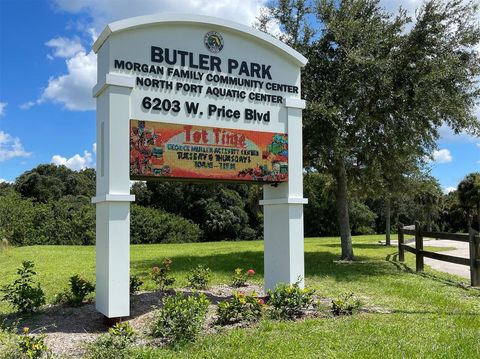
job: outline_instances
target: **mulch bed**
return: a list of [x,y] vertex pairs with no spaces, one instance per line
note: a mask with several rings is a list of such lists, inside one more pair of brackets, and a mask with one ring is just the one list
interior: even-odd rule
[[[104,316],[96,311],[94,303],[86,303],[78,307],[71,307],[64,305],[49,305],[39,313],[30,317],[20,318],[13,314],[7,316],[6,320],[19,320],[19,331],[23,327],[29,327],[34,333],[43,328],[43,332],[47,335],[45,341],[50,350],[56,355],[74,358],[82,357],[86,350],[85,344],[94,342],[101,335],[109,331],[104,322]],[[156,307],[160,306],[163,296],[167,295],[168,291],[157,291],[153,292],[141,292],[131,297],[131,316],[124,321],[129,323],[140,336],[137,344],[158,346],[164,344],[162,340],[145,338],[149,333]],[[265,298],[264,288],[257,285],[250,285],[240,288],[233,288],[227,285],[217,285],[205,290],[196,291],[206,294],[211,303],[203,329],[203,334],[219,332],[233,328],[254,326],[256,323],[239,323],[227,326],[216,326],[216,304],[221,301],[232,297],[235,291],[250,293],[255,292],[259,298]],[[307,310],[301,319],[320,316],[325,317],[329,316],[328,311]],[[326,307],[330,305],[331,299],[316,297],[316,301]],[[364,310],[366,312],[389,313],[381,308],[371,307]],[[188,288],[182,288],[175,291],[189,294],[194,293]]]

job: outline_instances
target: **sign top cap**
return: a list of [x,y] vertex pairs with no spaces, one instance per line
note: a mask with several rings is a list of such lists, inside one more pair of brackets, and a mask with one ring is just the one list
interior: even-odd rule
[[199,15],[175,14],[168,14],[158,14],[134,17],[121,20],[108,24],[94,43],[92,49],[96,54],[103,44],[109,37],[112,34],[123,31],[130,30],[137,28],[153,26],[159,24],[177,23],[178,24],[184,23],[189,24],[195,23],[200,24],[212,25],[232,30],[237,32],[246,37],[250,37],[254,40],[260,41],[269,46],[281,51],[288,58],[300,67],[306,66],[307,59],[297,51],[270,35],[262,32],[252,27],[249,27],[239,23],[214,17]]

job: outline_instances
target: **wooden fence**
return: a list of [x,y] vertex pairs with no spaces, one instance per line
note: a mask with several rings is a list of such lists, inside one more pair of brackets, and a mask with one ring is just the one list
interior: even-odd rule
[[[416,255],[416,272],[424,271],[424,257],[457,264],[469,266],[470,268],[471,286],[480,286],[480,237],[478,232],[470,228],[469,234],[461,234],[437,232],[422,231],[419,222],[415,222],[414,226],[404,226],[400,223],[398,230],[398,239],[399,261],[403,262],[405,257],[405,250]],[[423,237],[445,240],[451,240],[469,243],[469,258],[462,258],[444,254],[425,251],[423,248]],[[405,234],[415,236],[415,248],[405,244]]]

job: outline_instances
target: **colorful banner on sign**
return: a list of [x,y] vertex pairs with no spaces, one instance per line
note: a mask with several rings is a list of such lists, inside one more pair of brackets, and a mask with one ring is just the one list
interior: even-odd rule
[[174,179],[212,180],[271,182],[283,182],[288,180],[288,143],[286,134],[239,130],[200,126],[184,125],[166,123],[131,120],[130,125],[130,175],[132,179],[146,179],[150,177]]

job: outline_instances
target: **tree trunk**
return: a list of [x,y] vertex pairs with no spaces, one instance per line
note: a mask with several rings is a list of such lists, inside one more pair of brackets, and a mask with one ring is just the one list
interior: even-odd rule
[[390,196],[388,196],[385,205],[385,209],[386,229],[386,246],[390,246],[391,244],[391,240],[390,236],[391,232],[391,200]]
[[337,187],[336,192],[336,196],[337,218],[339,226],[341,239],[341,260],[354,260],[349,219],[348,198],[348,193],[346,172],[344,160],[340,159],[337,163],[336,174]]
[[480,200],[477,204],[477,231],[480,231]]
[[431,232],[432,230],[432,208],[429,207],[427,210],[427,231]]

